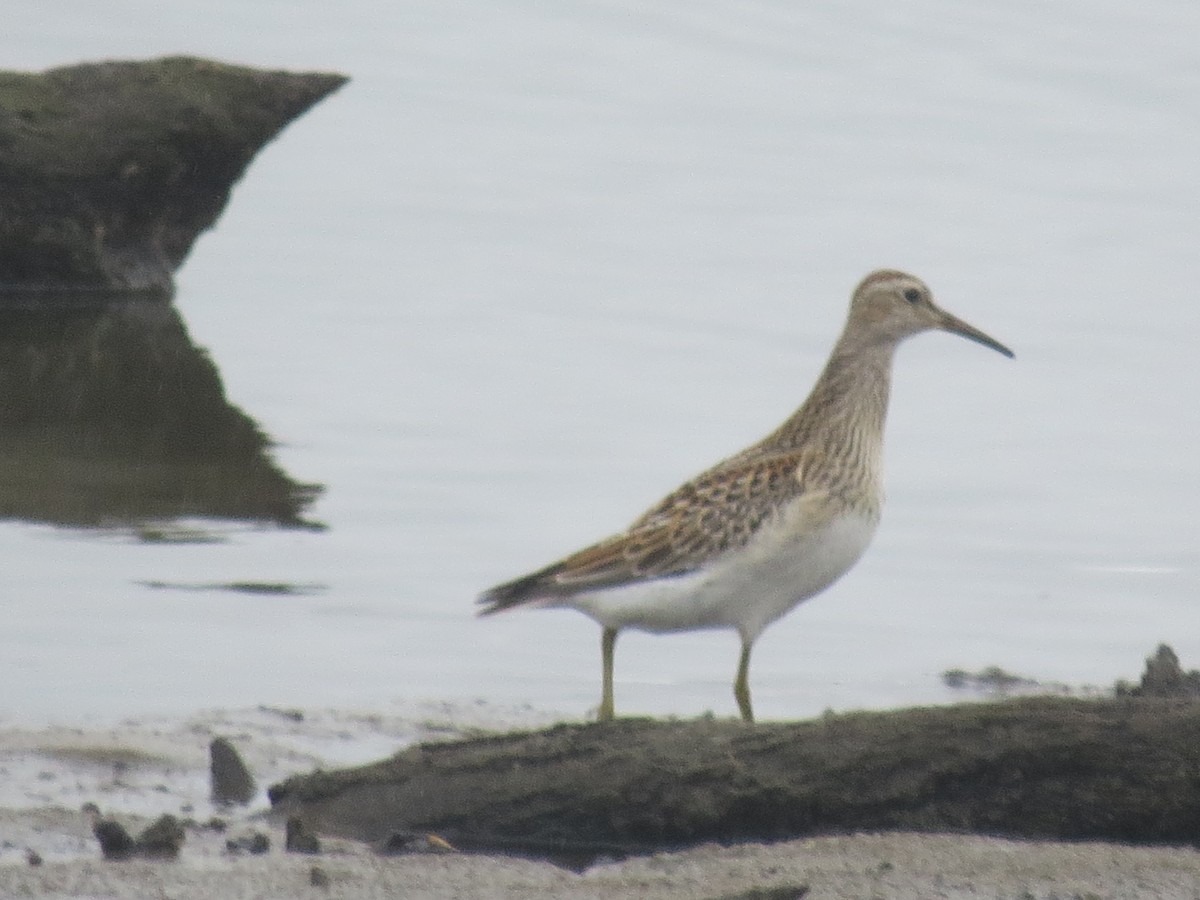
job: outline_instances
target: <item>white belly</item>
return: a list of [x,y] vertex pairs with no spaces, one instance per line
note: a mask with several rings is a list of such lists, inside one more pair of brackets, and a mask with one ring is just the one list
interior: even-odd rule
[[761,530],[744,549],[720,558],[698,572],[579,595],[563,600],[562,605],[579,609],[607,628],[634,628],[654,632],[664,632],[713,628],[733,628],[752,641],[765,627],[803,601],[825,589],[853,566],[868,546],[879,520],[873,516],[843,515],[815,530],[798,534],[785,519]]

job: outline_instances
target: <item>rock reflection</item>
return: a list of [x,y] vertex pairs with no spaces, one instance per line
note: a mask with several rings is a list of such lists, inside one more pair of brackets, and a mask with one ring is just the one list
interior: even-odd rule
[[303,516],[322,488],[294,481],[272,460],[269,440],[250,416],[228,402],[215,363],[192,343],[177,309],[168,303],[125,298],[96,300],[74,296],[42,296],[17,306],[0,299],[0,518],[78,526],[122,526],[191,517],[275,523],[285,527],[321,527]]

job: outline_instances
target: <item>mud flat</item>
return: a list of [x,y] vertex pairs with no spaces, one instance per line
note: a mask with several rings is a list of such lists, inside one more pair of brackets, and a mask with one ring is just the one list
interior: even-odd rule
[[1200,703],[1187,699],[1133,698],[1092,699],[1032,697],[999,702],[829,716],[814,721],[747,726],[735,720],[624,720],[603,724],[566,724],[547,729],[420,745],[369,766],[293,777],[269,790],[277,812],[300,816],[317,830],[366,841],[381,841],[393,830],[435,832],[467,850],[524,854],[586,865],[595,858],[641,855],[715,842],[779,841],[832,833],[890,830],[965,832],[1023,838],[1185,844],[1200,841]]
[[[1151,847],[1113,840],[1039,840],[967,834],[930,815],[935,808],[985,811],[997,798],[1014,822],[1036,792],[1048,790],[1050,763],[990,787],[983,775],[991,770],[954,749],[930,760],[929,773],[955,771],[945,786],[973,770],[977,784],[940,805],[925,793],[938,777],[906,770],[921,753],[886,769],[882,749],[847,750],[872,734],[872,720],[898,716],[897,735],[937,717],[938,709],[840,716],[808,723],[775,723],[751,729],[731,721],[618,722],[607,734],[614,747],[607,763],[576,768],[575,787],[549,785],[545,793],[560,799],[509,812],[510,819],[544,820],[556,804],[578,831],[587,806],[571,806],[571,789],[589,800],[601,784],[626,784],[628,793],[612,796],[603,828],[639,821],[642,846],[564,846],[520,846],[512,834],[504,851],[471,852],[470,837],[483,831],[480,809],[508,802],[502,791],[490,796],[479,784],[528,783],[515,757],[540,744],[542,751],[524,757],[532,772],[569,764],[568,748],[605,743],[599,725],[561,722],[554,714],[476,704],[407,704],[372,712],[254,709],[76,727],[0,727],[0,896],[57,897],[287,898],[296,897],[580,897],[819,898],[903,897],[1060,898],[1195,897],[1200,887],[1200,856],[1193,836]],[[830,744],[825,775],[788,776],[796,785],[828,778],[835,745],[844,748],[841,814],[864,816],[858,827],[846,820],[839,833],[783,839],[786,803],[776,802],[774,816],[755,827],[751,814],[756,778],[766,788],[784,775],[737,775],[737,755],[778,753],[781,761],[815,758],[820,751],[787,747],[824,730]],[[1109,781],[1100,775],[1104,755],[1076,760],[1096,795],[1075,797],[1081,809],[1113,808],[1119,822],[1135,788],[1159,796],[1141,819],[1160,831],[1196,818],[1195,735],[1182,734],[1151,753],[1159,760],[1173,758],[1178,777],[1192,786],[1131,774]],[[321,801],[280,800],[272,809],[261,790],[249,805],[222,806],[211,799],[208,748],[218,734],[237,747],[259,784],[360,786],[361,817],[342,808],[342,826],[330,829],[318,813]],[[134,834],[165,812],[180,818],[186,835],[177,860],[104,861],[83,806],[91,802]],[[1113,760],[1146,754],[1150,736],[1195,727],[1196,715],[1183,704],[1153,700],[1113,723],[1102,710],[1074,727],[1126,746]],[[1002,733],[1004,720],[1033,711],[1049,734],[1070,731],[1048,723],[1073,705],[1041,699],[947,708],[947,723],[964,714],[995,747],[993,760],[1027,760]],[[368,802],[361,773],[397,770],[427,758],[428,795],[403,816],[378,818],[391,789],[381,780],[378,801]],[[1054,794],[1027,809],[1025,834],[1037,823],[1070,822],[1066,794]],[[298,814],[319,839],[318,853],[287,852],[284,820]],[[451,761],[461,772],[474,771],[477,799],[444,786]],[[909,796],[907,824],[888,825],[886,807],[870,798]],[[680,841],[664,810],[681,805],[691,809],[691,840]],[[672,746],[691,767],[671,794],[662,785],[681,780],[662,767]],[[449,808],[452,793],[470,814],[454,822],[432,818],[431,808]],[[704,821],[737,823],[738,835],[704,835]],[[713,813],[740,793],[740,816],[723,819]],[[463,847],[447,852],[423,828],[451,824],[435,834]],[[1064,742],[1052,756],[1062,764],[1073,756]],[[383,851],[398,832],[414,838]],[[770,839],[751,837],[754,827],[771,829]],[[867,772],[853,772],[868,759],[878,760]],[[364,840],[336,836],[357,829]],[[400,754],[362,766],[401,747]]]

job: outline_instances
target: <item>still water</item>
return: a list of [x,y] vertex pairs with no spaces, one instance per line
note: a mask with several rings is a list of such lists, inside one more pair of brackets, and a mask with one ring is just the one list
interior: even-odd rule
[[[837,333],[853,283],[876,266],[904,267],[928,280],[943,305],[1015,348],[1015,362],[944,334],[917,338],[900,351],[888,430],[888,507],[874,546],[848,577],[768,630],[757,646],[751,683],[762,718],[952,699],[939,673],[996,664],[1028,677],[1079,685],[1136,675],[1158,641],[1171,641],[1187,667],[1200,665],[1200,495],[1198,373],[1200,204],[1200,8],[1178,3],[959,4],[926,0],[907,5],[702,2],[668,12],[633,3],[351,2],[344,4],[55,3],[15,0],[0,38],[4,67],[35,69],[89,59],[193,53],[257,66],[345,71],[354,81],[286,130],[252,165],[214,231],[201,238],[178,277],[177,326],[188,352],[208,351],[229,402],[274,440],[275,485],[324,487],[302,516],[324,529],[237,523],[219,513],[95,528],[52,525],[9,501],[0,537],[7,587],[0,630],[0,716],[54,721],[257,704],[375,708],[400,699],[516,703],[581,717],[598,701],[598,628],[574,612],[526,612],[478,622],[474,594],[620,528],[678,482],[768,432],[803,399]],[[623,637],[617,660],[617,709],[629,713],[732,714],[733,634]]]

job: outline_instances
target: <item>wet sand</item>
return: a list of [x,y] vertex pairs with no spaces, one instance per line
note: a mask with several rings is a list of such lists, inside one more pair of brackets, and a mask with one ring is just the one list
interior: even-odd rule
[[[769,846],[704,847],[595,867],[579,875],[542,862],[462,855],[378,857],[360,845],[334,844],[319,857],[306,857],[274,851],[261,857],[224,856],[214,840],[197,840],[190,834],[183,856],[177,862],[104,862],[97,858],[45,863],[38,868],[10,861],[0,866],[0,897],[23,897],[206,898],[379,897],[522,897],[537,898],[807,896],[815,898],[1118,898],[1192,898],[1200,896],[1200,855],[1191,850],[1132,848],[1111,845],[1023,843],[977,837],[900,834],[816,838]],[[65,828],[64,813],[0,815],[0,827]],[[323,874],[325,885],[313,886],[314,868]]]
[[[0,724],[0,897],[226,898],[357,897],[808,897],[1200,898],[1200,852],[1193,848],[1137,848],[1111,844],[1024,842],[985,837],[899,833],[819,837],[769,845],[707,846],[595,865],[579,874],[545,862],[450,853],[422,853],[385,857],[359,842],[323,838],[318,856],[284,852],[283,825],[269,817],[264,787],[293,773],[375,760],[413,741],[455,736],[484,728],[543,725],[556,718],[529,711],[473,706],[412,705],[377,714],[268,710],[204,713],[189,717],[129,721],[114,726],[28,727]],[[134,832],[163,812],[187,821],[185,844],[177,861],[104,861],[82,806],[90,801]],[[208,744],[217,734],[230,738],[255,774],[261,791],[249,807],[216,808],[209,799]],[[255,833],[266,834],[271,848],[264,855],[228,852],[226,842]],[[30,850],[42,859],[38,866],[27,861]]]

